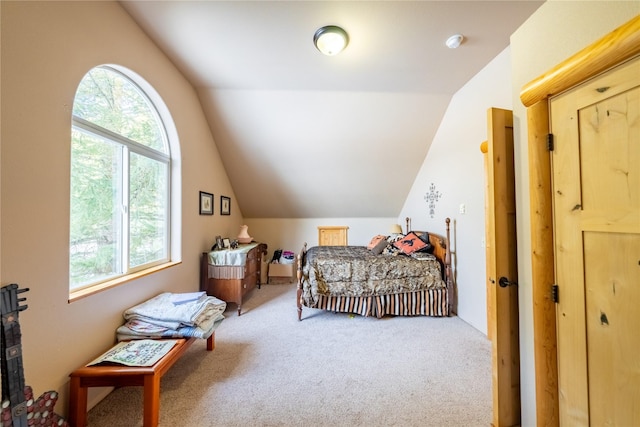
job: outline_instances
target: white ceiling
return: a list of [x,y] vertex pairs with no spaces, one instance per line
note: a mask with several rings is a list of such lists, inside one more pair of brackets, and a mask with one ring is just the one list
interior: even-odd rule
[[[122,5],[177,65],[196,88],[243,215],[250,218],[367,217],[397,217],[428,150],[451,96],[507,46],[511,34],[541,5],[543,1],[474,1],[122,1]],[[314,32],[323,25],[339,25],[349,33],[350,42],[345,51],[331,58],[318,53],[312,42]],[[454,51],[444,46],[447,37],[462,32],[466,40]]]

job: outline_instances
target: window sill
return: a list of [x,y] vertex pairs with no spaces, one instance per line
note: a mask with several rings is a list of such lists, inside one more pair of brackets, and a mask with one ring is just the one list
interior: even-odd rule
[[70,292],[68,302],[70,303],[89,296],[120,285],[140,278],[168,268],[181,264],[181,262],[171,262],[159,265],[114,279],[91,286]]

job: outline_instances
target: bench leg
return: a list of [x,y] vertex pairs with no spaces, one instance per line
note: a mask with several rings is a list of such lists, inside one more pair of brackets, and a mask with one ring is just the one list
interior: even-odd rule
[[207,339],[207,351],[213,351],[215,347],[215,332],[213,332],[211,336]]
[[159,414],[160,404],[159,400],[160,392],[160,377],[156,375],[145,375],[144,380],[144,389],[143,393],[144,399],[143,427],[157,427],[159,422]]
[[69,409],[69,424],[74,427],[85,427],[87,423],[87,401],[88,389],[81,386],[81,377],[71,377],[70,382]]

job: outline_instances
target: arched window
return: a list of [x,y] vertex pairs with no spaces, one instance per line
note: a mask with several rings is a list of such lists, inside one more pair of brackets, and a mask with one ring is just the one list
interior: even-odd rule
[[104,282],[170,261],[170,217],[171,159],[166,131],[157,109],[139,85],[114,67],[100,66],[89,71],[80,82],[74,100],[72,121],[70,207],[70,292]]

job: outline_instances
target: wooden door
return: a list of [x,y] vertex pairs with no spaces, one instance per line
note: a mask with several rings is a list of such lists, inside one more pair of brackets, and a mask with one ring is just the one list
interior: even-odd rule
[[626,63],[550,101],[551,127],[555,146],[551,156],[553,174],[554,218],[554,248],[559,301],[556,310],[558,342],[558,369],[560,426],[635,426],[640,425],[640,315],[640,180],[640,58]]
[[[516,235],[516,217],[513,130],[513,116],[510,110],[491,108],[488,112],[488,135],[486,161],[487,180],[486,217],[487,271],[489,336],[492,342],[493,427],[515,426],[520,424],[520,378],[518,308]],[[500,286],[501,278],[514,284],[504,287]]]

